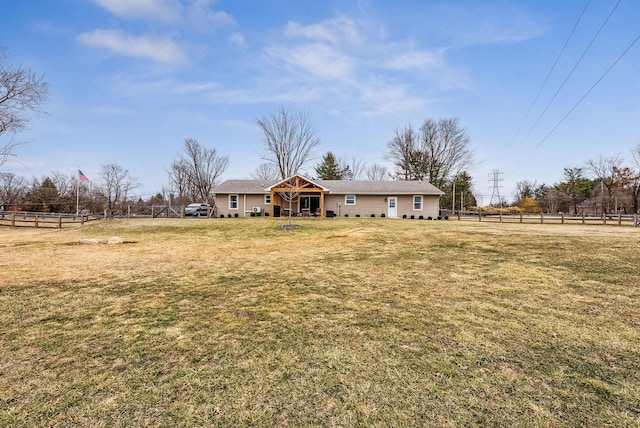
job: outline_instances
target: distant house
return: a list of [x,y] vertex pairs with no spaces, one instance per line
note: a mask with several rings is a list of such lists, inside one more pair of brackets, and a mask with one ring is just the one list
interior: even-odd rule
[[439,199],[443,192],[427,182],[421,181],[360,181],[338,180],[311,180],[299,175],[287,179],[270,181],[258,180],[227,180],[214,189],[216,197],[216,215],[227,217],[271,216],[278,217],[292,215],[296,216],[345,217],[412,217],[436,218],[439,214]]

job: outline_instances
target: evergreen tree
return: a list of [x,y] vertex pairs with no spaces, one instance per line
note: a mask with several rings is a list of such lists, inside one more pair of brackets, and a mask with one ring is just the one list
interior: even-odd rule
[[455,201],[455,210],[459,210],[461,206],[465,209],[478,205],[472,191],[472,178],[465,170],[455,177],[455,186],[453,180],[446,183],[441,189],[445,194],[441,196],[440,203],[440,207],[446,209],[451,209],[453,205],[453,198],[452,194],[454,187],[456,192]]
[[575,168],[564,168],[563,175],[564,181],[555,186],[557,190],[565,194],[571,198],[572,211],[576,216],[578,213],[577,205],[586,199],[590,196],[594,186],[594,182],[583,176],[583,168],[573,167]]
[[59,212],[61,207],[59,203],[60,196],[56,187],[52,180],[48,177],[45,177],[41,183],[35,182],[25,196],[26,211],[39,212]]
[[339,180],[348,179],[351,172],[348,166],[344,167],[340,165],[334,154],[332,152],[328,152],[323,156],[322,160],[315,168],[317,179],[328,180]]

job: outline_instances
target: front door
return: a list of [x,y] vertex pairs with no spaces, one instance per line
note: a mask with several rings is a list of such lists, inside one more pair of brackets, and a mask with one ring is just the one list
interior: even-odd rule
[[388,199],[388,217],[394,218],[397,217],[397,197],[394,196],[386,198]]

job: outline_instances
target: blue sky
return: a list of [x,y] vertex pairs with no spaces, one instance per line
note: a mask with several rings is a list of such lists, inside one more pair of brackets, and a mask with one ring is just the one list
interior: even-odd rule
[[[5,17],[0,37],[10,56],[9,62],[45,74],[50,86],[50,101],[44,106],[49,115],[34,117],[28,130],[16,138],[24,142],[3,169],[28,177],[59,171],[73,174],[78,166],[92,179],[97,179],[102,164],[115,163],[124,166],[141,183],[136,193],[146,198],[167,185],[166,169],[182,150],[184,138],[194,138],[229,158],[229,167],[222,178],[249,178],[264,154],[262,135],[254,120],[280,108],[307,110],[322,142],[316,157],[330,151],[343,158],[357,157],[369,163],[386,164],[387,144],[396,128],[409,124],[417,127],[426,119],[457,117],[470,136],[476,164],[470,170],[477,195],[490,195],[490,172],[501,170],[501,194],[509,198],[517,181],[559,182],[564,167],[583,166],[586,160],[616,154],[630,160],[630,148],[640,143],[640,42],[634,45],[563,122],[556,126],[640,34],[640,1],[622,0],[579,64],[575,64],[619,1],[591,0],[529,116],[525,116],[587,2],[570,0],[494,1],[359,0],[347,1],[233,0],[2,0]],[[540,116],[572,68],[576,68],[544,115]]]

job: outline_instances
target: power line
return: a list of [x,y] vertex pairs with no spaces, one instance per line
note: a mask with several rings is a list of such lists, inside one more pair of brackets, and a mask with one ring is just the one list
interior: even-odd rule
[[582,11],[574,25],[563,46],[556,58],[546,77],[529,107],[516,132],[512,140],[515,140],[521,129],[524,124],[528,118],[534,106],[538,100],[550,77],[559,61],[575,31],[582,19],[590,3],[590,0],[587,1]]
[[534,148],[529,154],[529,155],[539,147],[563,122],[592,91],[617,64],[640,39],[640,34],[633,41],[622,53],[614,62],[589,89],[573,106],[562,118],[545,136]]
[[522,140],[525,141],[538,124],[553,102],[564,87],[566,83],[572,75],[575,70],[581,62],[610,19],[622,0],[618,0],[618,1],[609,14],[601,26],[585,49],[573,67],[563,81],[553,96],[535,122],[526,135]]

